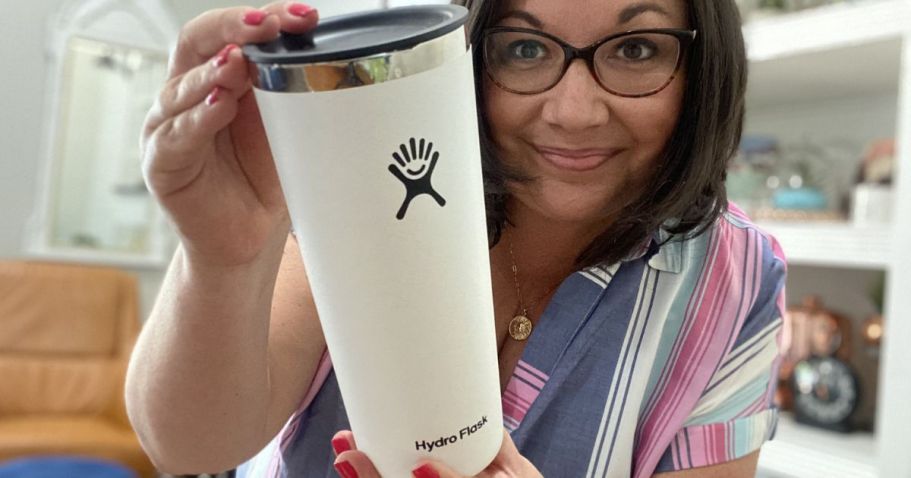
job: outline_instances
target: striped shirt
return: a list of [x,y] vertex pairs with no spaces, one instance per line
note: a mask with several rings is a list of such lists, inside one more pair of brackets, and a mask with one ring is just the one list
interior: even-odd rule
[[[786,267],[783,254],[776,240],[755,226],[734,204],[705,234],[686,240],[667,241],[664,233],[657,233],[647,247],[618,264],[581,269],[565,279],[544,311],[503,394],[504,424],[520,452],[548,477],[647,477],[655,473],[719,464],[750,454],[773,434],[778,416],[772,400],[777,380],[782,324]],[[329,357],[326,353],[303,403],[276,439],[244,468],[250,477],[335,477],[330,439],[337,430],[350,428]]]

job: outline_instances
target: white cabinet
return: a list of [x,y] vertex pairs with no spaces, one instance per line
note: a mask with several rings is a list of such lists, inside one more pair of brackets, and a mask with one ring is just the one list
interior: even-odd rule
[[[765,447],[760,459],[760,475],[780,477],[911,477],[911,455],[907,451],[907,431],[911,426],[911,408],[907,405],[911,392],[911,362],[906,353],[911,343],[911,267],[911,159],[911,9],[911,0],[873,0],[841,4],[751,22],[744,27],[750,61],[750,89],[747,101],[747,132],[759,131],[796,140],[808,136],[836,141],[894,136],[897,142],[898,175],[895,181],[891,223],[863,227],[846,222],[807,223],[771,222],[761,224],[780,240],[791,267],[836,267],[850,269],[875,269],[885,271],[888,278],[885,305],[885,339],[881,356],[875,433],[842,435],[800,427],[784,420],[775,441]],[[789,303],[795,303],[800,298],[790,296]]]

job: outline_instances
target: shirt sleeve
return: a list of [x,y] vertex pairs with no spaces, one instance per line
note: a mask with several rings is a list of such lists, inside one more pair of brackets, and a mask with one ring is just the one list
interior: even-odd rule
[[723,358],[691,413],[659,461],[656,472],[676,471],[718,464],[738,459],[758,450],[763,443],[773,437],[778,418],[778,411],[774,399],[777,382],[785,305],[785,289],[786,267],[784,257],[776,241],[767,236],[761,289],[729,353]]

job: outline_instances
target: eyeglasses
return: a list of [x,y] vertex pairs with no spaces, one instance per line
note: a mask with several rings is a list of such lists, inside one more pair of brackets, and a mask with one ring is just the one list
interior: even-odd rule
[[493,27],[483,33],[483,56],[487,73],[491,80],[504,90],[519,94],[535,94],[547,91],[559,83],[573,60],[578,58],[585,60],[592,74],[603,88],[612,94],[624,97],[643,97],[658,93],[670,84],[679,70],[685,50],[696,37],[696,30],[664,29],[653,29],[624,32],[609,36],[585,48],[577,48],[550,34],[526,28]]

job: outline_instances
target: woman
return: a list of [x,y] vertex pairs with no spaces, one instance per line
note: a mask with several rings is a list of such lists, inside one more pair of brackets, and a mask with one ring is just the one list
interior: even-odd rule
[[[740,140],[746,67],[738,14],[731,0],[579,0],[489,0],[470,4],[484,148],[492,274],[506,433],[501,453],[481,476],[753,476],[760,444],[772,434],[777,415],[771,402],[775,382],[785,267],[779,246],[725,200],[725,166]],[[148,452],[163,471],[195,473],[232,468],[265,448],[251,467],[256,475],[304,476],[378,476],[368,457],[356,448],[348,424],[294,237],[287,236],[289,221],[241,55],[233,45],[273,39],[280,29],[299,33],[316,25],[317,13],[305,5],[282,2],[261,9],[239,8],[206,13],[186,26],[171,64],[171,78],[147,121],[143,137],[145,175],[148,185],[178,228],[182,241],[134,354],[126,384],[130,416]],[[443,463],[416,463],[415,477],[458,476]],[[531,336],[525,340],[509,323],[520,312],[530,318]]]

